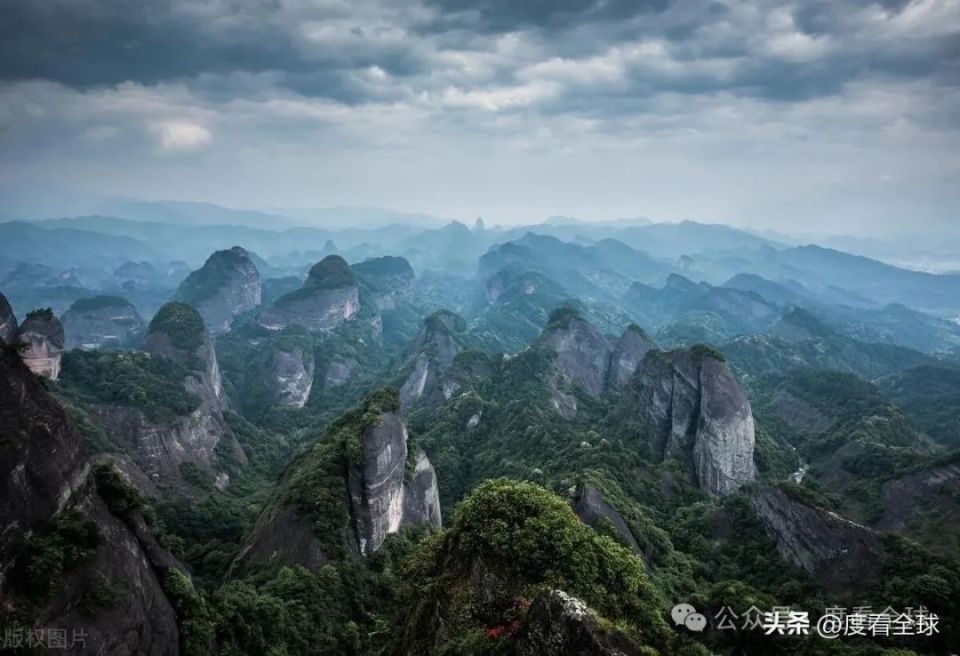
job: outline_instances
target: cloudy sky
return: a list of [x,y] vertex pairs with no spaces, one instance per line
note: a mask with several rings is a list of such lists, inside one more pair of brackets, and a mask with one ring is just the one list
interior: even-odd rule
[[67,189],[159,199],[187,199],[258,208],[363,205],[468,218],[482,214],[489,223],[532,221],[555,213],[590,218],[646,216],[666,220],[689,218],[794,231],[872,232],[960,227],[960,0],[812,0],[808,1],[656,0],[0,0],[0,175],[5,192],[44,194]]

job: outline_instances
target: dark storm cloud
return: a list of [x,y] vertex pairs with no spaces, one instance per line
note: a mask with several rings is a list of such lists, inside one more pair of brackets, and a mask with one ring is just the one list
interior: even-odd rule
[[[663,40],[676,67],[666,72],[627,61],[616,95],[641,97],[658,92],[703,93],[721,90],[778,100],[793,100],[833,94],[849,82],[871,76],[933,77],[955,84],[960,38],[957,33],[902,40],[870,33],[877,27],[850,18],[873,9],[896,15],[911,9],[905,1],[887,0],[878,5],[863,0],[759,3],[751,12],[742,4],[669,0],[445,0],[319,3],[296,0],[147,0],[139,3],[122,0],[0,0],[0,78],[11,80],[48,79],[76,88],[133,81],[145,84],[204,76],[196,90],[229,96],[228,83],[216,76],[271,73],[275,85],[306,96],[330,98],[352,104],[398,97],[403,92],[357,82],[363,71],[375,67],[395,81],[409,81],[409,94],[431,89],[430,84],[456,84],[469,91],[475,85],[510,85],[517,70],[551,58],[582,60],[637,41]],[[478,80],[444,78],[438,60],[445,52],[484,53],[492,48],[492,39],[508,34],[521,35],[528,50],[507,56]],[[575,90],[565,89],[553,94],[553,112],[579,106]],[[773,15],[789,23],[780,33],[772,21]],[[716,72],[725,61],[729,70]],[[696,66],[710,60],[712,67]]]
[[[150,0],[135,3],[124,0],[46,0],[39,2],[0,0],[0,78],[8,80],[44,79],[79,88],[133,81],[146,84],[198,76],[274,72],[279,82],[298,92],[351,102],[362,101],[357,88],[347,78],[352,71],[375,65],[393,74],[404,75],[423,69],[415,47],[398,42],[382,44],[361,25],[342,28],[343,36],[355,41],[351,47],[320,41],[305,43],[298,31],[307,20],[322,24],[343,18],[344,10],[310,6],[294,7],[276,0],[234,0],[208,3]],[[225,91],[221,80],[219,91]]]
[[670,0],[531,0],[527,1],[503,0],[428,0],[427,4],[442,10],[434,25],[442,29],[454,26],[494,31],[509,31],[518,29],[533,28],[546,30],[561,29],[592,22],[611,22],[633,17],[639,14],[662,11],[669,5]]
[[[853,208],[865,198],[890,198],[892,189],[954,189],[960,149],[960,5],[951,0],[0,0],[0,160],[19,173],[106,191],[215,200],[232,204],[355,203],[405,206],[445,215],[490,211],[491,216],[561,213],[680,216],[759,215],[783,206],[782,198],[838,194]],[[926,214],[946,215],[949,206],[931,202]]]
[[205,72],[223,72],[240,69],[252,71],[303,66],[287,37],[256,20],[257,6],[262,13],[269,10],[269,4],[247,5],[243,12],[251,18],[241,25],[214,36],[189,16],[176,14],[174,3],[157,1],[131,2],[115,0],[23,2],[19,0],[3,0],[0,39],[3,56],[0,60],[0,75],[9,79],[43,78],[77,86],[117,83],[131,79],[147,83]]

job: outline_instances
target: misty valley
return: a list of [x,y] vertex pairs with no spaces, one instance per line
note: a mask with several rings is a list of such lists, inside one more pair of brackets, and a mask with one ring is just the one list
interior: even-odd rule
[[400,214],[349,226],[291,225],[212,205],[130,202],[107,215],[0,222],[0,652],[95,654],[614,655],[815,654],[846,656],[948,654],[960,645],[960,272],[930,273],[836,248],[709,223],[554,219],[520,227],[432,223]]

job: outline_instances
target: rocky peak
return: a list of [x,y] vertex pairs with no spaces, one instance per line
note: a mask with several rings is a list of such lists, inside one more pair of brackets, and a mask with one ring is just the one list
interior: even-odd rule
[[173,301],[162,306],[150,322],[144,344],[144,350],[152,355],[164,357],[183,365],[192,370],[204,372],[219,384],[219,374],[217,370],[213,343],[206,330],[202,317],[196,309],[185,303]]
[[[223,418],[221,377],[213,343],[198,312],[185,303],[171,302],[161,308],[151,322],[144,343],[144,350],[153,358],[163,358],[179,365],[185,373],[183,388],[199,400],[198,407],[187,414],[161,420],[150,419],[139,409],[122,405],[98,404],[87,407],[92,417],[123,451],[122,455],[128,455],[153,484],[164,484],[179,492],[190,493],[191,487],[181,473],[184,465],[195,466],[213,475],[217,475],[218,446],[224,438],[238,462],[245,463],[245,456]],[[229,481],[222,479],[221,487]]]
[[278,337],[271,364],[273,377],[276,383],[281,405],[298,408],[302,408],[308,399],[313,386],[315,367],[313,341],[312,336],[301,327],[291,326],[284,330]]
[[[441,403],[449,398],[441,389],[441,381],[452,365],[455,357],[462,349],[460,333],[465,330],[466,324],[462,318],[450,311],[440,311],[426,318],[420,331],[408,351],[408,359],[404,369],[408,372],[400,390],[401,405],[405,410],[422,398],[427,398],[432,402]],[[442,394],[440,398],[435,398],[436,394]]]
[[693,463],[693,473],[700,487],[712,495],[726,495],[756,477],[753,455],[755,439],[752,411],[744,391],[719,354],[704,346],[696,346],[690,349],[669,352],[649,351],[631,381],[624,403],[625,412],[638,414],[649,438],[650,451],[657,458],[676,458]]
[[[177,562],[159,546],[137,513],[114,515],[100,496],[81,437],[59,404],[13,355],[0,352],[0,422],[5,434],[21,437],[7,443],[0,464],[0,566],[0,596],[5,600],[0,619],[14,619],[8,614],[12,608],[31,608],[30,618],[14,623],[36,623],[37,629],[53,626],[71,632],[84,632],[86,647],[82,653],[136,653],[173,656],[179,652],[179,634],[176,615],[161,583]],[[56,577],[57,588],[41,602],[28,600],[43,581],[29,575],[26,546],[63,527],[84,540],[75,563],[63,567]],[[108,605],[80,604],[78,600],[92,598],[102,581],[123,582],[122,593]]]
[[373,301],[379,310],[389,310],[396,309],[398,305],[411,299],[415,290],[415,276],[413,268],[404,257],[385,256],[366,260],[351,267],[361,284],[365,287]]
[[336,255],[330,255],[312,267],[304,284],[301,288],[280,297],[271,308],[261,314],[257,323],[270,330],[280,330],[289,325],[298,325],[315,332],[327,332],[354,318],[360,310],[359,288],[356,278],[344,259]]
[[36,375],[48,377],[53,380],[57,380],[60,373],[62,353],[65,345],[64,327],[49,308],[47,309],[31,311],[18,329],[17,340],[22,344],[21,355],[23,360]]
[[[349,411],[333,423],[327,435],[289,471],[278,493],[262,515],[247,545],[235,564],[240,569],[268,563],[296,564],[316,570],[332,558],[356,555],[368,556],[378,550],[387,536],[407,524],[426,523],[439,529],[441,523],[441,513],[435,472],[426,454],[419,450],[414,454],[408,454],[408,429],[399,414],[399,397],[395,390],[382,390],[367,397],[363,403]],[[329,510],[316,504],[318,494],[330,499],[343,499],[346,507],[334,516],[324,515]],[[329,528],[318,533],[316,527],[321,524]],[[327,472],[325,476],[317,478],[317,471]]]
[[408,433],[406,426],[398,414],[392,412],[381,415],[378,420],[364,428],[361,440],[363,462],[349,467],[348,476],[351,504],[351,514],[359,550],[362,555],[369,555],[379,549],[387,535],[398,531],[405,524],[427,522],[438,528],[441,524],[440,507],[435,474],[428,458],[421,452],[417,452],[414,476],[408,481],[406,475]]
[[611,387],[620,387],[626,384],[644,358],[647,352],[657,348],[656,344],[640,327],[630,324],[614,345],[610,360],[610,369],[608,377],[608,382]]
[[234,316],[253,309],[261,304],[261,282],[260,275],[249,253],[238,245],[229,249],[214,252],[200,269],[192,272],[182,283],[175,294],[175,299],[188,303],[197,309],[211,333],[216,334],[227,332]]
[[85,349],[103,349],[133,347],[138,346],[145,330],[145,323],[135,308],[125,299],[115,296],[98,296],[79,300],[73,303],[61,319],[66,333],[66,345],[68,349],[78,348]]
[[555,367],[559,373],[594,396],[598,396],[604,391],[612,346],[600,331],[582,318],[576,310],[566,307],[562,307],[552,313],[547,326],[540,337],[540,343],[556,353]]
[[749,491],[749,503],[754,512],[761,521],[784,559],[810,574],[817,583],[832,592],[841,592],[868,587],[878,581],[888,554],[882,536],[874,531],[831,512],[808,504],[776,487],[762,486]]
[[18,329],[17,320],[12,308],[4,295],[0,292],[0,345],[5,344],[10,344],[15,341]]

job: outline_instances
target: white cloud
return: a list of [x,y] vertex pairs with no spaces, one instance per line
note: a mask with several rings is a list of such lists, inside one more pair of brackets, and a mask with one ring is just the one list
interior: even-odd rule
[[150,130],[162,150],[166,152],[178,152],[198,150],[211,144],[213,139],[211,132],[206,128],[198,124],[179,121],[165,121],[167,122],[156,123],[150,126]]

